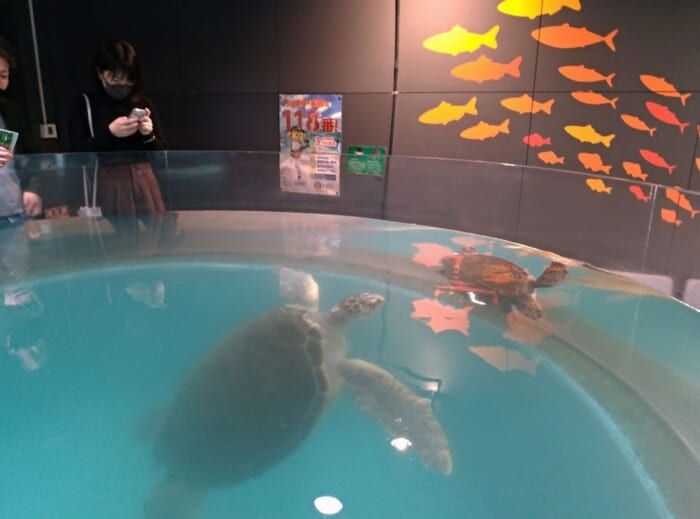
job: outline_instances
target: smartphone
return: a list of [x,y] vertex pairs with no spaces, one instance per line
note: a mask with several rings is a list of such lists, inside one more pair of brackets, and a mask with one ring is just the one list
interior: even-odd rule
[[133,108],[129,116],[129,118],[133,118],[140,119],[146,116],[146,110],[142,108]]

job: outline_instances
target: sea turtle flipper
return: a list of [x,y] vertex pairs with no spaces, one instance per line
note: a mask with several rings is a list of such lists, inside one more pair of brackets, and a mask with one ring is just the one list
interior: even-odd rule
[[388,372],[374,365],[360,359],[349,359],[341,362],[338,369],[358,406],[365,412],[379,421],[392,436],[405,438],[410,441],[424,465],[434,468],[448,476],[452,470],[452,458],[447,438],[442,427],[433,413],[428,399],[418,397]]
[[179,479],[169,476],[164,476],[152,490],[144,506],[145,515],[146,519],[194,519],[205,495],[204,489]]
[[554,261],[544,270],[534,283],[535,288],[554,286],[564,280],[568,272],[565,265],[562,263]]

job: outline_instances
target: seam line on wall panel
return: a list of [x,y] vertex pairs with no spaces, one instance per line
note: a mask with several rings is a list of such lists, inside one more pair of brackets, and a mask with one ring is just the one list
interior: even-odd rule
[[398,77],[399,55],[399,31],[400,9],[400,0],[395,0],[394,49],[394,62],[391,111],[390,118],[390,128],[388,148],[388,162],[385,166],[385,172],[383,186],[381,213],[381,218],[386,218],[386,202],[389,178],[389,173],[393,148],[394,135],[396,112],[396,107],[398,92]]
[[[520,229],[520,218],[526,173],[529,162],[530,146],[526,143],[526,152],[521,177],[520,191],[517,203],[515,231],[513,238],[515,239],[519,237]],[[540,47],[540,44],[538,40],[536,47],[533,74],[533,81],[531,90],[531,94],[533,105],[534,107],[534,102],[537,79],[537,71]],[[542,30],[543,17],[542,13],[544,0],[540,2],[540,13],[538,29]],[[529,119],[527,135],[531,135],[534,116],[531,109],[531,113]]]

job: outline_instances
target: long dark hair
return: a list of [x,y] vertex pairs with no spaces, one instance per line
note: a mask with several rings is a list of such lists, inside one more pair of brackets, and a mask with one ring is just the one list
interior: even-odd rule
[[93,69],[101,73],[105,71],[111,71],[118,75],[122,75],[134,83],[134,93],[140,93],[143,86],[140,62],[138,55],[133,45],[128,42],[119,40],[114,40],[103,43],[96,51],[93,58]]
[[11,45],[4,37],[0,36],[0,57],[4,58],[8,63],[9,67],[12,69],[17,66],[17,62],[14,51]]

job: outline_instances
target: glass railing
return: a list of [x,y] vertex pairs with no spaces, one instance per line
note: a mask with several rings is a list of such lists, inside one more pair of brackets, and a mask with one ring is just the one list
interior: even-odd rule
[[[271,210],[360,216],[453,229],[497,237],[552,251],[606,269],[626,273],[682,300],[700,278],[700,217],[695,216],[700,207],[700,193],[599,175],[525,166],[461,160],[400,156],[387,156],[384,175],[366,175],[347,172],[348,156],[341,157],[340,196],[320,196],[283,191],[280,187],[279,153],[266,152],[205,151],[151,152],[148,157],[158,180],[166,208],[171,211],[200,210]],[[21,175],[33,174],[41,177],[46,214],[75,216],[86,199],[91,203],[93,174],[115,161],[134,162],[145,160],[143,156],[83,153],[21,156],[17,161]]]

